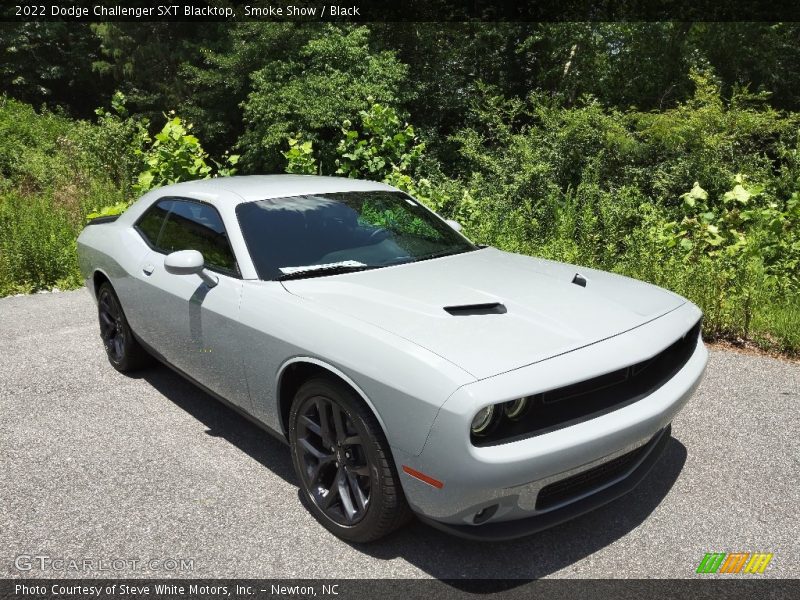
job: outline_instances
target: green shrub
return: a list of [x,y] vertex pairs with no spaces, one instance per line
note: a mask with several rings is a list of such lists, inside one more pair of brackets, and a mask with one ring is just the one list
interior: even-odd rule
[[719,90],[709,78],[694,73],[696,92],[693,99],[661,113],[608,110],[587,97],[568,109],[534,93],[525,103],[498,98],[485,88],[473,109],[479,126],[461,130],[452,139],[461,150],[460,179],[462,186],[453,199],[438,204],[446,214],[463,220],[466,232],[476,240],[509,250],[615,271],[669,288],[697,303],[705,312],[705,333],[709,338],[750,339],[785,352],[800,352],[796,331],[800,273],[800,168],[798,158],[798,116],[770,110],[761,97],[738,89],[728,102],[720,98]]
[[232,176],[240,156],[225,154],[221,163],[213,159],[206,153],[197,137],[191,134],[192,124],[186,124],[172,111],[166,117],[166,123],[154,137],[149,136],[146,120],[127,116],[124,94],[117,92],[112,99],[113,113],[97,108],[99,127],[95,128],[94,140],[99,143],[95,150],[98,156],[105,160],[110,159],[120,165],[116,169],[110,168],[109,172],[116,174],[114,181],[122,190],[125,197],[112,204],[104,204],[94,207],[88,218],[116,215],[124,211],[134,199],[155,188],[184,181],[208,178],[214,176]]
[[79,284],[75,241],[85,222],[85,215],[93,204],[106,204],[120,202],[124,196],[108,177],[103,158],[96,154],[94,144],[103,128],[83,121],[77,121],[46,111],[38,114],[32,107],[3,97],[0,101],[0,226],[0,295],[57,287],[73,287]]
[[301,140],[293,137],[288,139],[288,150],[282,154],[287,159],[286,172],[292,174],[314,175],[318,169],[317,161],[314,155],[313,142],[309,140]]
[[30,292],[53,287],[70,288],[80,284],[76,253],[76,238],[84,223],[82,209],[78,206],[69,207],[59,206],[50,195],[28,195],[8,194],[0,198],[0,296],[16,293]]
[[169,115],[165,115],[166,122],[162,129],[152,139],[147,135],[143,140],[143,147],[135,149],[135,153],[143,158],[144,168],[138,176],[133,190],[138,197],[151,189],[184,181],[209,178],[215,175],[226,176],[235,174],[234,166],[238,160],[238,155],[226,156],[224,165],[215,161],[204,151],[198,138],[190,133],[193,124],[186,124],[171,111]]
[[72,120],[49,112],[38,113],[29,106],[4,98],[0,103],[0,190],[0,295],[58,287],[74,287],[80,284],[76,253],[76,240],[88,217],[121,213],[138,194],[154,187],[190,179],[233,174],[237,156],[227,156],[222,164],[212,160],[179,117],[170,116],[161,131],[152,138],[148,134],[146,121],[128,116],[124,96],[118,93],[112,99],[112,111],[97,109],[98,124]]
[[312,140],[300,135],[287,138],[288,148],[283,154],[286,161],[286,173],[309,174],[321,172],[323,164],[333,164],[337,175],[385,182],[427,201],[432,192],[429,180],[415,178],[413,174],[424,151],[424,144],[419,142],[412,126],[402,121],[394,108],[373,102],[368,109],[359,111],[356,124],[347,118],[342,122],[340,139],[332,153],[320,152],[315,148]]
[[[242,106],[246,130],[238,142],[245,166],[250,170],[271,172],[282,164],[280,149],[293,132],[300,131],[318,147],[324,150],[323,159],[327,157],[338,139],[338,129],[344,119],[354,119],[370,98],[386,103],[394,103],[404,96],[407,67],[390,51],[375,51],[371,46],[371,32],[366,26],[342,27],[329,24],[319,29],[296,53],[287,53],[286,60],[269,60],[251,74],[252,89]],[[323,172],[334,171],[331,164],[323,162]]]
[[92,126],[85,122],[75,121],[50,112],[36,113],[31,106],[0,96],[0,187],[0,191],[6,191],[14,187],[21,187],[30,192],[39,192],[56,187],[73,185],[80,188],[87,182],[100,167],[96,158],[89,150],[87,140]]
[[794,295],[787,297],[779,296],[771,299],[761,306],[754,314],[752,329],[754,340],[761,346],[768,349],[795,355],[800,353],[800,297]]
[[114,184],[128,195],[132,195],[134,186],[140,173],[145,170],[143,149],[150,139],[148,131],[149,122],[143,118],[136,118],[129,115],[125,95],[118,91],[111,98],[111,111],[101,107],[94,110],[97,117],[97,126],[88,129],[87,148],[97,158],[100,167]]

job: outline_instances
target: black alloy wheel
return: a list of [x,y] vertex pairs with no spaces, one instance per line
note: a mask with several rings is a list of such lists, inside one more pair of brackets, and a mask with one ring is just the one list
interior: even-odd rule
[[370,471],[360,432],[356,428],[352,420],[342,407],[326,397],[318,396],[306,399],[301,408],[297,428],[297,443],[299,447],[305,486],[310,493],[316,505],[333,521],[344,526],[351,526],[362,520],[369,506],[371,488]]
[[125,329],[123,323],[123,314],[118,302],[109,287],[102,289],[98,298],[98,307],[101,339],[102,339],[110,360],[115,363],[119,363],[124,359]]
[[118,298],[110,283],[106,282],[99,287],[97,299],[100,335],[109,360],[113,367],[122,372],[130,372],[148,365],[151,361],[151,357],[141,346],[135,338],[128,323]]
[[383,537],[407,521],[411,514],[402,491],[398,475],[382,430],[374,415],[359,396],[347,385],[332,378],[315,378],[302,385],[295,396],[289,419],[289,436],[295,470],[300,482],[302,500],[319,522],[342,539],[355,542],[367,542]]

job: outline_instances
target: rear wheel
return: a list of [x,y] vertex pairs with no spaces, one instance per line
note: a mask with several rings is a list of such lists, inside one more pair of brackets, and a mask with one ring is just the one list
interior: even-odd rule
[[332,379],[318,378],[306,382],[296,394],[290,414],[289,433],[294,466],[300,483],[302,499],[316,519],[334,534],[348,541],[359,542],[373,541],[390,533],[408,520],[411,514],[402,491],[400,482],[392,460],[388,444],[374,415],[350,388]]
[[98,314],[100,329],[100,334],[109,360],[113,367],[121,372],[130,372],[146,366],[152,362],[152,358],[141,346],[134,337],[123,311],[119,300],[110,283],[106,282],[100,286],[98,293]]

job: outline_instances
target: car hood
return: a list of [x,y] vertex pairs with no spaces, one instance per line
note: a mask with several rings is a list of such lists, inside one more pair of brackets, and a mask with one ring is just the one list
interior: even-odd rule
[[[475,251],[436,259],[347,274],[285,281],[284,286],[290,293],[374,325],[413,342],[457,365],[478,379],[484,378],[550,358],[602,340],[639,326],[679,307],[686,301],[672,292],[619,275],[505,252],[492,248],[484,248]],[[574,283],[577,273],[584,282]]]

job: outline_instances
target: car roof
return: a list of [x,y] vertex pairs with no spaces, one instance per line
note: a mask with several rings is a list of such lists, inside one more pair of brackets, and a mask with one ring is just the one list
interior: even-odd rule
[[339,177],[304,175],[252,175],[215,178],[181,183],[158,188],[157,193],[161,197],[170,195],[201,198],[214,204],[247,202],[259,200],[304,195],[339,192],[383,190],[396,191],[396,189],[383,183]]

